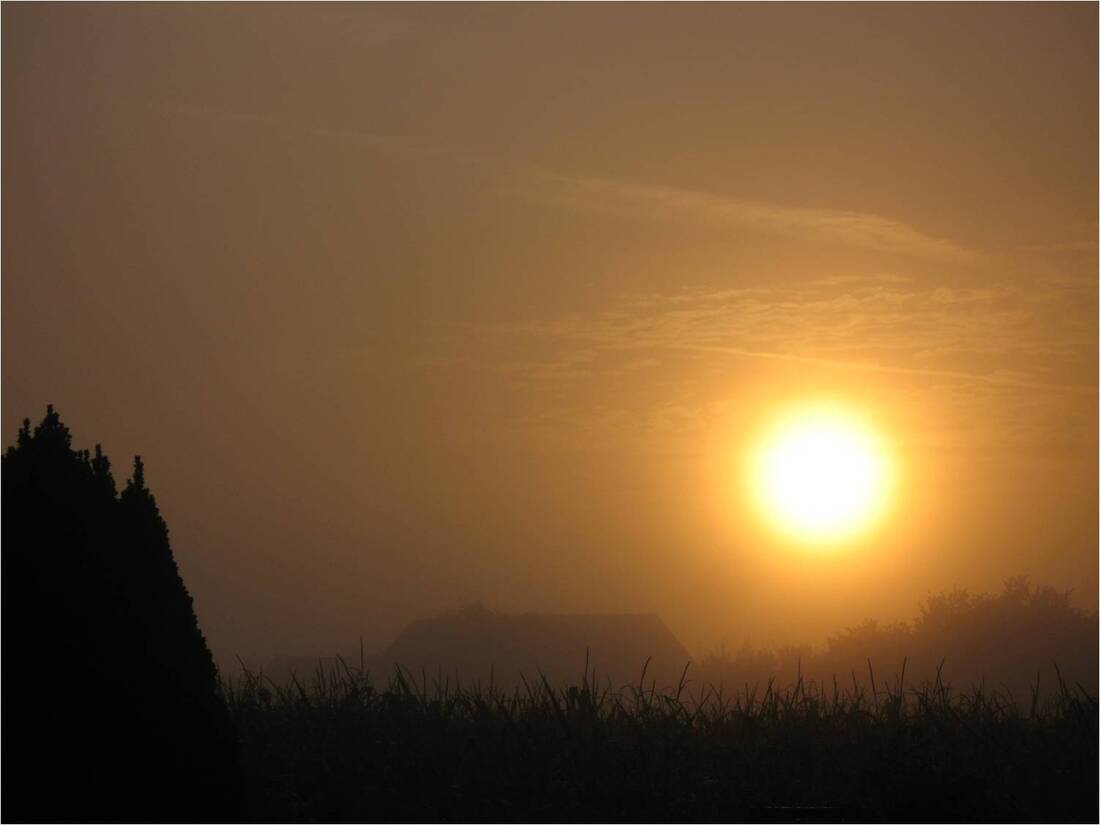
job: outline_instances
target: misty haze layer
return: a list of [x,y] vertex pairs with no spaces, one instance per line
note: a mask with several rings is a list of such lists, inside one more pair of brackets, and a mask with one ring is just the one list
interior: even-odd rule
[[[3,434],[11,444],[22,419],[57,404],[82,448],[100,440],[110,455],[143,455],[203,630],[218,660],[387,646],[410,621],[477,599],[504,613],[658,614],[688,650],[814,642],[866,618],[911,619],[924,596],[958,586],[995,593],[1016,573],[1072,593],[1076,607],[1097,608],[1097,13],[1095,5],[693,7],[320,5],[300,6],[3,6]],[[900,455],[898,499],[881,527],[841,554],[804,554],[754,519],[737,467],[774,408],[822,393],[867,409]]]

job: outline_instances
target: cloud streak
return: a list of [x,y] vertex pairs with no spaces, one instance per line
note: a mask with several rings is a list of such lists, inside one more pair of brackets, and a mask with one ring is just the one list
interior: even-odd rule
[[981,254],[948,240],[932,237],[906,224],[871,214],[850,211],[793,207],[743,199],[732,196],[670,187],[632,183],[600,178],[576,176],[528,168],[516,183],[514,193],[525,199],[585,212],[717,227],[733,227],[807,241],[849,246],[887,253],[959,263],[980,261]]
[[[1095,287],[1033,290],[1005,285],[964,288],[933,286],[891,275],[821,279],[788,285],[626,296],[606,311],[494,325],[483,329],[487,356],[456,368],[490,369],[505,377],[514,391],[532,399],[536,414],[516,425],[537,427],[541,438],[573,432],[580,444],[648,443],[651,437],[723,431],[742,406],[785,388],[834,386],[846,394],[866,385],[870,397],[889,398],[896,409],[913,411],[922,442],[971,449],[1028,449],[1039,443],[1056,442],[1062,450],[1078,449],[1095,429],[1094,324],[1088,317],[1096,298]],[[918,411],[931,408],[937,412],[926,425]],[[753,367],[743,362],[773,362],[776,367]],[[897,376],[893,381],[871,380],[870,375]]]
[[640,350],[709,352],[739,357],[780,360],[864,371],[917,375],[1023,387],[1094,391],[1094,387],[1055,380],[1056,368],[1077,356],[1090,331],[1038,296],[1010,287],[960,288],[918,286],[895,277],[843,284],[834,279],[781,288],[753,288],[630,297],[611,311],[591,317],[573,316],[497,326],[497,332],[635,353]]
[[985,255],[949,240],[930,236],[909,225],[877,215],[853,211],[808,208],[755,201],[726,194],[579,175],[544,168],[503,156],[473,154],[439,144],[393,137],[356,130],[319,127],[288,116],[252,113],[173,102],[159,107],[166,115],[290,129],[319,138],[347,142],[364,150],[398,155],[443,158],[481,170],[487,187],[520,200],[596,215],[613,215],[638,220],[742,230],[809,242],[854,247],[889,254],[963,264],[979,262]]

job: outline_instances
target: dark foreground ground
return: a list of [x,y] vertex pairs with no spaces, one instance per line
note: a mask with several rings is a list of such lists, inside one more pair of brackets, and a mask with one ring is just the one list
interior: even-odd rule
[[1015,703],[980,691],[957,694],[940,684],[873,692],[804,686],[784,691],[761,689],[732,695],[687,685],[679,692],[596,689],[585,683],[559,691],[539,682],[509,693],[463,688],[401,675],[382,690],[352,668],[315,676],[309,686],[278,689],[256,677],[233,682],[225,690],[239,731],[250,818],[256,821],[766,821],[789,822],[904,821],[1098,821],[1098,702],[1079,688],[1065,687],[1049,699]]

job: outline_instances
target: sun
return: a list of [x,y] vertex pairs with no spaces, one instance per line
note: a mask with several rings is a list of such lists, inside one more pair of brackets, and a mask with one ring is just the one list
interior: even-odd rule
[[859,537],[879,521],[889,502],[893,479],[893,469],[886,442],[864,415],[835,403],[807,403],[779,416],[753,454],[750,481],[760,508],[767,521],[786,536],[801,543],[833,546]]

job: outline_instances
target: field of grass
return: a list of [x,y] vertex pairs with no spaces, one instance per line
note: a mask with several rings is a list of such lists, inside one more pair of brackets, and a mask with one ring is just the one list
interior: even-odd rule
[[616,691],[582,677],[576,686],[560,689],[540,680],[510,692],[399,673],[383,688],[356,667],[339,667],[313,674],[307,683],[278,688],[256,675],[228,681],[223,688],[239,733],[249,812],[255,821],[1097,821],[1098,701],[1078,687],[1064,686],[1054,698],[1017,703],[979,690],[958,694],[937,682],[910,688],[899,679],[887,690],[799,684],[785,691],[766,685],[727,694],[684,681],[677,691],[638,686]]

